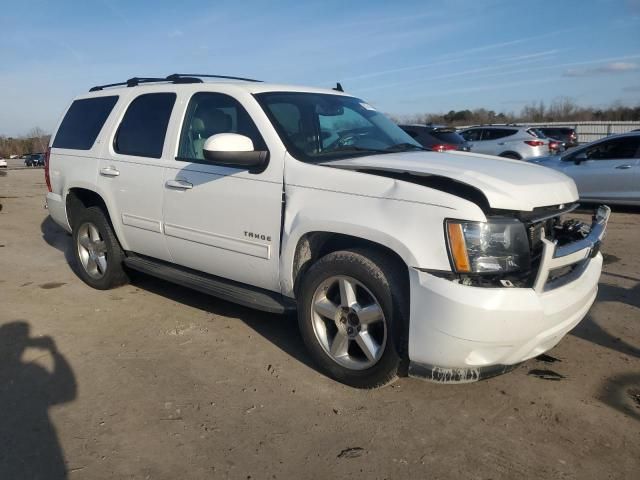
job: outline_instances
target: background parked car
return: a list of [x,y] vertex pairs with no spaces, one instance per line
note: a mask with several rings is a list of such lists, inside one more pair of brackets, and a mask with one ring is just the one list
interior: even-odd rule
[[444,126],[422,125],[400,125],[401,128],[424,147],[434,151],[446,151],[450,150],[469,151],[469,146],[465,139],[453,128]]
[[577,186],[581,200],[591,202],[603,202],[615,204],[640,205],[640,131],[608,137],[571,150],[562,155],[532,160],[532,162],[558,170],[573,178]]
[[548,156],[550,152],[548,139],[540,136],[534,128],[514,125],[482,126],[473,127],[460,131],[461,136],[469,143],[470,151],[520,160],[537,157]]
[[578,139],[576,131],[574,128],[566,127],[537,127],[537,130],[541,131],[546,137],[554,139],[563,142],[567,149],[572,148],[578,145]]
[[29,154],[25,156],[25,165],[28,167],[44,166],[44,154],[42,153],[36,153],[32,154]]
[[0,159],[0,168],[7,168],[7,161],[4,159]]

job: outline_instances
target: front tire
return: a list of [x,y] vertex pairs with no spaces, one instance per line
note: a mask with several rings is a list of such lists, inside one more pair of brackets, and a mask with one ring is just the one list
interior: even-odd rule
[[77,272],[81,279],[90,286],[96,289],[105,290],[119,286],[128,282],[128,277],[123,267],[124,253],[107,217],[99,207],[89,207],[80,211],[74,222],[72,238],[74,247],[74,255],[77,266]]
[[299,292],[298,322],[303,339],[311,355],[322,371],[335,380],[357,388],[375,388],[389,384],[397,379],[403,365],[408,321],[406,294],[407,289],[406,272],[386,255],[367,249],[354,249],[330,253],[311,266],[303,279]]

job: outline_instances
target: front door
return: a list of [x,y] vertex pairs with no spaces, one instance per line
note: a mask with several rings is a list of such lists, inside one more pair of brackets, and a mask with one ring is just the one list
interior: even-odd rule
[[638,154],[640,150],[640,136],[626,136],[606,140],[582,149],[564,157],[563,172],[573,178],[576,183],[581,198],[586,200],[590,199],[599,200],[609,199],[623,201],[640,201],[640,176]]
[[264,140],[248,113],[238,100],[226,94],[207,92],[200,92],[193,95],[189,101],[181,130],[176,160],[164,170],[164,233],[173,263],[218,276],[279,292],[278,269],[282,203],[283,193],[282,158],[270,158],[270,163],[262,173],[251,173],[242,169],[211,165],[204,160],[203,147],[206,138],[219,133],[237,133],[250,137],[256,150],[267,150]]

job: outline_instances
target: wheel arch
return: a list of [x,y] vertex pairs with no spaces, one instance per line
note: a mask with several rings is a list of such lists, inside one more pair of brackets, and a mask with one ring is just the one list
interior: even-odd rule
[[110,213],[115,210],[109,207],[104,196],[93,188],[87,188],[86,186],[76,185],[68,188],[65,197],[65,205],[68,223],[73,231],[74,223],[80,209],[96,206],[102,209],[115,232],[117,238],[123,249],[127,250],[124,240],[119,222],[115,221]]
[[285,295],[297,297],[297,290],[305,273],[317,260],[334,251],[357,248],[371,249],[389,255],[393,262],[406,270],[407,280],[409,273],[409,267],[413,262],[412,258],[408,260],[408,252],[403,256],[388,246],[378,241],[361,236],[320,230],[314,230],[302,234],[298,238],[287,269],[287,277],[285,281]]

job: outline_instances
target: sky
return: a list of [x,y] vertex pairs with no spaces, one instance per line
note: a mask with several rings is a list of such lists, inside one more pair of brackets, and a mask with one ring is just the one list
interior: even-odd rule
[[527,103],[567,96],[584,106],[605,106],[615,101],[627,105],[640,105],[640,0],[427,0],[217,1],[53,0],[49,1],[2,0],[0,19],[0,135],[19,136],[38,126],[50,133],[71,100],[94,85],[122,81],[134,76],[165,76],[171,73],[207,73],[244,76],[272,82],[329,87],[340,81],[345,90],[391,115],[405,115],[483,107],[497,111],[517,112]]

